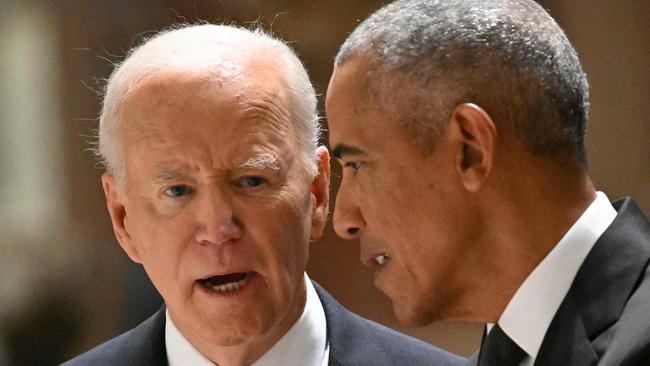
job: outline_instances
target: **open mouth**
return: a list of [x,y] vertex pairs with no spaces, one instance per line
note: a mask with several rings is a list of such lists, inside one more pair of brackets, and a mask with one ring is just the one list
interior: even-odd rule
[[203,279],[198,281],[205,287],[209,289],[218,293],[230,293],[238,290],[245,286],[249,280],[252,274],[248,272],[243,273],[233,273],[222,275],[218,275]]
[[381,267],[382,267],[390,260],[390,256],[388,254],[384,253],[381,254],[376,256],[373,259],[378,266]]
[[387,253],[383,252],[384,253],[378,253],[372,256],[370,256],[362,258],[362,262],[367,266],[373,267],[375,269],[381,269],[391,260],[391,256]]

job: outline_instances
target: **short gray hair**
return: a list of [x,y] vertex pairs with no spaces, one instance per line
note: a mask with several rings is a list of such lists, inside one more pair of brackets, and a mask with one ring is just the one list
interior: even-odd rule
[[429,150],[456,106],[464,102],[475,102],[489,113],[499,128],[509,127],[530,151],[542,157],[568,153],[586,166],[584,150],[584,134],[589,108],[588,83],[576,52],[559,26],[543,8],[531,0],[399,0],[380,9],[358,26],[341,47],[335,61],[338,66],[356,55],[364,54],[370,57],[372,66],[366,81],[369,95],[381,98],[382,104],[404,116],[404,123],[419,135],[425,133]]
[[[221,61],[226,54],[235,52],[246,57],[254,58],[261,53],[274,55],[283,69],[279,71],[287,85],[289,100],[289,109],[300,147],[306,155],[306,163],[313,174],[317,171],[317,164],[315,150],[318,145],[320,133],[316,94],[305,69],[293,50],[283,42],[259,29],[251,30],[234,26],[203,24],[201,25],[179,25],[159,33],[130,51],[125,60],[115,68],[106,85],[99,125],[98,142],[95,149],[96,154],[107,170],[121,185],[125,178],[123,149],[119,136],[120,128],[119,111],[128,93],[148,77],[161,69],[174,68],[200,70]],[[220,72],[227,73],[227,69]]]

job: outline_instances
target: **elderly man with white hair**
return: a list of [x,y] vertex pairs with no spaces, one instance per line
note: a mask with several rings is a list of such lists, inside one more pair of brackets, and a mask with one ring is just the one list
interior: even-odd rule
[[161,33],[130,53],[108,81],[100,123],[98,152],[107,169],[102,181],[117,241],[132,260],[142,264],[166,305],[143,324],[68,362],[67,365],[268,365],[279,366],[366,365],[458,365],[462,359],[349,313],[305,274],[309,243],[321,236],[328,212],[329,160],[327,148],[318,145],[319,134],[315,92],[301,63],[287,45],[261,32],[226,26],[204,25],[183,27]]

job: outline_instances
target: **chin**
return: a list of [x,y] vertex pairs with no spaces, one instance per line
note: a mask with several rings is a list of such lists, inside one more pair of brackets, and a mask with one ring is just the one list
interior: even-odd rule
[[201,331],[203,337],[208,343],[224,347],[231,346],[235,346],[253,342],[263,337],[265,332],[258,327],[254,328],[248,327],[238,327],[237,325],[229,324],[223,324],[216,327],[204,327]]
[[267,317],[252,316],[244,314],[232,313],[230,314],[204,314],[193,319],[194,324],[197,324],[196,331],[204,340],[214,345],[225,346],[234,346],[254,342],[258,339],[263,338],[268,331],[272,328],[273,322]]
[[419,327],[428,325],[435,321],[435,317],[431,316],[430,312],[426,310],[412,304],[399,304],[393,301],[393,309],[397,319],[401,324],[406,326],[413,327]]

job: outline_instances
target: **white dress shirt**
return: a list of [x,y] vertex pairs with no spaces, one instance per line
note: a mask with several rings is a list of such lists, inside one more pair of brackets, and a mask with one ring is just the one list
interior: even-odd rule
[[[514,342],[526,352],[527,356],[519,365],[523,366],[532,366],[536,358],[545,335],[551,322],[567,293],[580,267],[597,240],[613,221],[617,213],[604,193],[598,191],[596,198],[583,213],[558,243],[530,274],[515,293],[498,321],[501,328]],[[492,329],[493,324],[488,324],[488,331]]]
[[[280,340],[273,345],[270,349],[250,366],[327,366],[329,357],[329,346],[326,342],[326,320],[323,307],[313,285],[305,272],[304,278],[307,291],[305,307],[301,316]],[[167,310],[166,316],[165,339],[167,357],[169,366],[213,366],[216,365],[203,355],[183,336],[172,321]]]

